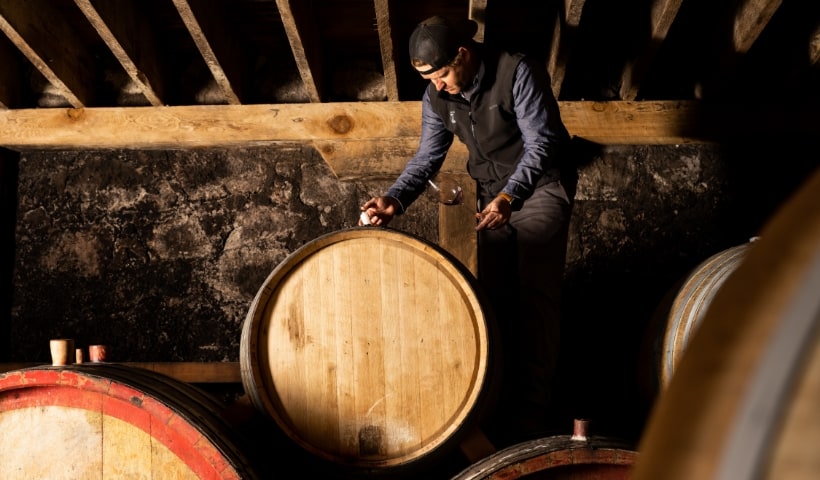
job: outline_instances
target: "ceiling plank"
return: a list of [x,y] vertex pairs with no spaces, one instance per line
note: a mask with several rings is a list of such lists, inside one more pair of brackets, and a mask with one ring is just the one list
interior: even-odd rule
[[17,56],[17,52],[9,41],[4,37],[0,37],[0,109],[13,108],[17,107],[21,102],[21,80],[22,76],[20,64]]
[[682,0],[653,0],[650,10],[650,29],[651,35],[641,52],[625,66],[621,81],[620,99],[630,101],[637,97],[641,82],[661,45],[665,40],[671,26],[679,11]]
[[386,95],[388,101],[399,101],[398,84],[398,75],[394,59],[398,57],[393,40],[393,31],[389,6],[389,0],[374,0],[375,13],[377,26],[384,77]]
[[226,33],[226,12],[218,10],[222,3],[194,0],[173,0],[174,4],[200,53],[209,69],[218,88],[227,104],[236,105],[241,103],[238,93],[241,85],[241,69],[238,64],[241,54],[237,53],[230,44],[233,36]]
[[727,25],[726,38],[721,38],[715,50],[717,54],[712,63],[707,66],[703,81],[700,85],[696,85],[695,98],[711,100],[723,96],[731,95],[742,59],[760,35],[780,5],[783,0],[740,0],[736,4],[731,4],[726,19]]
[[733,45],[735,53],[745,55],[760,35],[775,13],[782,3],[782,0],[745,0],[741,4],[736,13],[733,26]]
[[[263,144],[281,142],[343,141],[368,143],[376,140],[397,141],[408,137],[417,141],[420,129],[421,102],[344,102],[321,104],[225,105],[167,107],[114,107],[79,109],[64,108],[0,110],[0,147],[18,149],[81,148],[181,148]],[[571,134],[601,144],[670,144],[704,142],[733,137],[754,138],[759,135],[815,135],[820,129],[820,119],[815,111],[804,104],[787,105],[758,103],[742,106],[704,104],[696,101],[588,102],[559,102],[563,120]]]
[[97,32],[121,65],[137,89],[143,95],[150,105],[157,106],[163,105],[165,80],[158,59],[162,57],[156,43],[143,9],[137,9],[134,2],[115,2],[95,0],[73,0]]
[[567,63],[573,49],[584,6],[586,0],[564,0],[563,12],[559,11],[556,17],[556,21],[553,29],[549,55],[547,61],[547,69],[551,79],[551,85],[555,98],[559,98],[560,93],[566,72]]
[[319,29],[316,23],[316,16],[309,11],[309,2],[285,0],[275,0],[301,77],[310,102],[317,103],[321,102],[323,94],[320,81],[323,75]]
[[486,18],[487,0],[470,0],[468,10],[469,10],[468,17],[471,20],[475,21],[477,25],[477,31],[473,38],[477,42],[482,43],[484,42],[486,23]]
[[63,98],[74,107],[92,106],[96,82],[94,76],[94,61],[88,47],[82,44],[77,34],[68,24],[54,2],[38,2],[37,8],[33,8],[26,2],[0,2],[0,28],[13,43]]

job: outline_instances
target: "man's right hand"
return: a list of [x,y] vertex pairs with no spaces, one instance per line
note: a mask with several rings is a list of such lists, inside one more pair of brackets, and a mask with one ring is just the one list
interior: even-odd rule
[[[369,217],[371,225],[382,226],[386,226],[399,211],[401,206],[395,197],[382,196],[380,197],[373,197],[362,205],[361,210]],[[360,226],[365,225],[360,218],[358,223]]]

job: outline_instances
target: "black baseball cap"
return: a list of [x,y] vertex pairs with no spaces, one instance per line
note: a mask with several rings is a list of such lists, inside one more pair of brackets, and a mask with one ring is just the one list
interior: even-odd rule
[[415,59],[422,61],[430,66],[430,68],[419,72],[424,75],[434,72],[451,63],[457,55],[459,47],[469,44],[477,30],[477,25],[474,21],[466,19],[462,20],[448,20],[441,16],[433,16],[419,23],[411,34],[409,41],[409,50],[411,61]]

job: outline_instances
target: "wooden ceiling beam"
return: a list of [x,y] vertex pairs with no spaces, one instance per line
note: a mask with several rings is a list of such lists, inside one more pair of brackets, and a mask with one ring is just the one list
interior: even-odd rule
[[751,48],[782,3],[782,0],[744,0],[740,5],[736,12],[733,24],[733,46],[735,54],[745,54]]
[[486,18],[487,0],[470,0],[468,8],[469,11],[468,16],[469,19],[475,21],[477,25],[477,31],[473,38],[477,42],[483,43],[484,41],[486,25]]
[[381,57],[384,74],[385,90],[388,101],[399,101],[398,82],[398,75],[394,59],[399,58],[393,40],[393,30],[392,19],[388,0],[374,0],[374,4],[376,23],[379,39]]
[[236,105],[240,104],[242,77],[242,60],[244,53],[237,45],[236,36],[228,32],[228,14],[224,4],[202,0],[172,0],[200,53],[209,69],[215,82],[227,104]]
[[[220,105],[216,106],[71,108],[0,110],[0,146],[13,149],[182,148],[261,144],[281,142],[359,142],[365,146],[372,142],[398,142],[402,139],[418,140],[421,102],[344,102],[321,104]],[[704,104],[696,101],[582,102],[559,102],[563,119],[571,134],[601,144],[667,144],[709,142],[731,137],[754,138],[759,135],[815,135],[820,129],[820,117],[815,110],[804,104],[770,105],[759,103],[741,106]]]
[[566,72],[567,64],[574,46],[583,11],[585,0],[563,0],[563,11],[559,10],[552,33],[549,55],[547,59],[547,69],[551,79],[551,85],[555,98],[559,98],[560,93]]
[[164,93],[167,80],[161,61],[164,56],[159,48],[143,9],[136,8],[135,2],[113,2],[102,0],[73,0],[97,32],[114,56],[119,62],[135,87],[145,98],[150,105],[159,106],[164,104]]
[[699,99],[711,100],[725,96],[731,92],[736,81],[736,77],[743,58],[761,34],[781,5],[782,0],[741,0],[730,5],[724,21],[728,29],[725,38],[719,38],[716,47],[717,57],[713,59],[713,64],[707,64],[708,73],[704,78],[703,84],[696,87],[695,97]]
[[310,102],[315,103],[323,102],[323,89],[320,81],[324,74],[322,66],[321,39],[315,13],[310,10],[309,2],[285,0],[276,0],[282,22],[287,36],[306,92]]
[[65,21],[65,16],[54,2],[37,2],[37,8],[33,8],[26,2],[0,2],[0,28],[54,89],[53,93],[62,97],[73,107],[93,106],[95,89],[97,84],[95,62],[91,54],[92,49],[83,43],[72,25]]
[[653,0],[650,9],[650,37],[646,42],[642,51],[625,66],[621,80],[620,98],[629,101],[636,99],[641,82],[656,54],[665,40],[673,22],[677,15],[683,0]]

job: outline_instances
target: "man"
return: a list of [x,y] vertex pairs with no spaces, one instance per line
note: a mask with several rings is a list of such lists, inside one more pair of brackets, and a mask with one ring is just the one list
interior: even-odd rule
[[566,246],[577,175],[568,158],[569,134],[563,125],[545,68],[524,55],[497,51],[473,41],[475,23],[447,20],[438,16],[420,22],[409,40],[411,64],[429,84],[424,93],[422,103],[422,128],[419,149],[384,196],[369,199],[361,208],[365,221],[385,227],[395,215],[403,214],[439,170],[456,135],[468,147],[467,171],[477,183],[478,280],[489,300],[499,328],[504,360],[503,383],[497,417],[489,427],[504,436],[499,441],[525,440],[542,434],[547,427],[550,388],[557,361],[560,318],[560,291],[566,254]]

